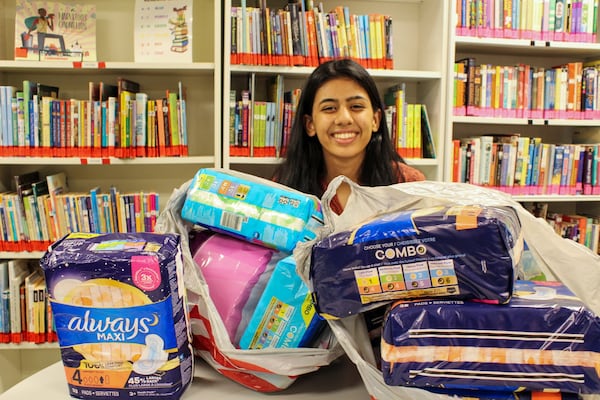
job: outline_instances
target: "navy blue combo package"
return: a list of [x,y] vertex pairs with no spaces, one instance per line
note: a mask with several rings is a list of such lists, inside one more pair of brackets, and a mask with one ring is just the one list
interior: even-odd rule
[[517,266],[523,247],[520,224],[514,208],[502,206],[497,207],[473,205],[469,206],[445,206],[388,212],[374,217],[352,229],[334,233],[318,241],[312,248],[310,274],[317,310],[324,318],[342,318],[365,311],[384,301],[430,297],[437,297],[465,299],[478,299],[500,304],[509,302],[517,274]]
[[384,321],[381,347],[383,377],[386,384],[394,386],[413,386],[427,388],[443,388],[447,390],[485,390],[509,392],[519,390],[542,391],[560,391],[565,393],[600,394],[600,319],[560,282],[516,281],[514,296],[510,302],[502,305],[471,301],[430,299],[410,302],[400,301],[394,304],[388,312]]
[[123,233],[96,234],[92,233],[71,233],[54,243],[41,259],[40,263],[45,275],[57,335],[70,396],[90,400],[108,397],[122,399],[150,398],[175,400],[179,398],[192,381],[193,361],[183,275],[183,262],[180,238],[177,234]]

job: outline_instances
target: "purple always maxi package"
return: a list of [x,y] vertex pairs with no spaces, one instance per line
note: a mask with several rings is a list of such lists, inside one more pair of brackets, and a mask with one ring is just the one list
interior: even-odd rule
[[442,388],[450,390],[498,390],[512,392],[518,390],[540,391],[545,390],[587,394],[600,393],[600,319],[561,282],[516,281],[514,296],[509,303],[498,305],[471,301],[432,299],[409,302],[400,300],[392,306],[384,319],[381,349],[383,378],[386,384],[393,386],[413,386],[427,388]]
[[180,236],[175,234],[131,233],[70,233],[53,244],[40,260],[45,277],[70,396],[83,399],[117,398],[122,399],[149,398],[178,400],[193,379],[193,361],[183,275],[183,262]]
[[326,318],[342,318],[365,311],[384,301],[430,297],[448,297],[464,299],[478,299],[496,303],[505,303],[510,299],[517,274],[517,266],[523,247],[523,242],[519,220],[513,208],[502,206],[496,207],[473,205],[469,206],[445,206],[388,212],[374,217],[352,229],[333,233],[315,243],[311,254],[310,277],[318,312]]

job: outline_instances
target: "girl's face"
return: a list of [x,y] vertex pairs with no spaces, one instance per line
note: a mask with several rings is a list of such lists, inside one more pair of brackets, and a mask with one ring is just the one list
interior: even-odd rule
[[381,110],[374,112],[372,104],[366,91],[356,82],[348,78],[336,78],[328,81],[317,90],[314,101],[311,116],[305,116],[305,125],[308,135],[317,137],[322,146],[326,164],[333,162],[353,163],[354,166],[360,166],[364,157],[367,145],[371,139],[372,133],[378,129],[381,117]]

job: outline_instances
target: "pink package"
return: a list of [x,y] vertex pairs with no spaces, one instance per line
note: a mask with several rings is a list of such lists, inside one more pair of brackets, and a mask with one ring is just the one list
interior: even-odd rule
[[274,252],[273,250],[222,234],[203,231],[190,240],[190,250],[194,260],[200,269],[208,285],[211,298],[222,319],[231,340],[234,340],[235,334],[242,317],[242,311],[261,275],[265,270]]

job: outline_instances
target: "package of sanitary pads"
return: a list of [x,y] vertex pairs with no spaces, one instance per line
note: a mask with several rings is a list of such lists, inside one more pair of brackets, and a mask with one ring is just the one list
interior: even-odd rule
[[270,347],[277,348],[292,348],[310,345],[315,336],[323,325],[324,321],[315,311],[310,293],[308,289],[296,272],[296,266],[293,256],[288,256],[277,263],[252,316],[240,340],[239,347],[243,349],[258,349]]
[[310,278],[313,284],[318,312],[328,318],[339,318],[365,311],[370,303],[400,299],[447,296],[464,299],[481,299],[496,303],[505,303],[510,299],[517,274],[516,269],[523,246],[519,221],[513,207],[490,207],[474,205],[424,208],[412,210],[395,211],[380,215],[350,229],[332,234],[317,242],[312,249],[310,271]]
[[521,390],[551,390],[569,393],[600,393],[600,319],[563,285],[557,282],[517,281],[513,298],[509,303],[500,305],[477,302],[429,299],[420,301],[395,303],[388,313],[384,322],[381,349],[383,378],[386,384],[394,386],[411,386],[462,390],[467,389],[512,391]]
[[271,249],[220,233],[213,233],[206,230],[197,234],[190,240],[190,251],[208,286],[211,298],[222,319],[231,341],[233,341],[242,317],[242,311],[248,300],[254,287],[256,286],[276,251]]
[[198,170],[191,183],[181,213],[183,219],[210,229],[227,233],[251,242],[289,252],[293,250],[297,242],[314,239],[316,229],[324,224],[320,203],[317,198],[264,179],[242,173],[211,168]]
[[53,244],[39,262],[44,271],[56,330],[61,349],[62,359],[71,397],[85,399],[95,399],[107,397],[121,399],[147,398],[178,399],[191,382],[193,373],[193,360],[183,278],[183,262],[179,235],[172,234],[130,233],[98,234],[71,233]]

